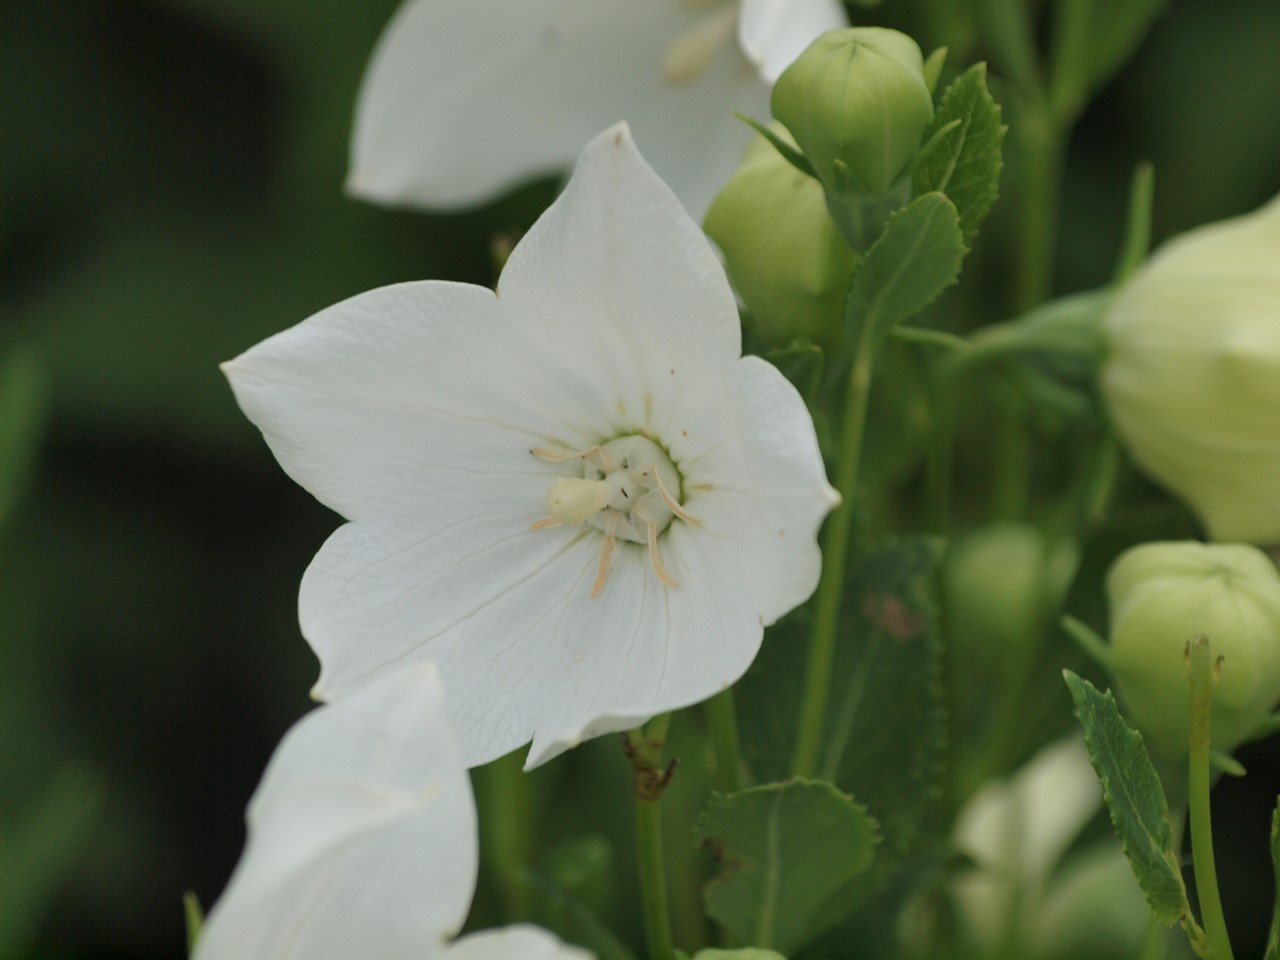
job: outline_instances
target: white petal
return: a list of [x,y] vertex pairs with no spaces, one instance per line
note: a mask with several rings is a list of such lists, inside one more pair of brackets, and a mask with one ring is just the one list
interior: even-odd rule
[[734,571],[730,579],[736,602],[745,603],[765,626],[806,600],[816,589],[822,561],[815,537],[827,513],[839,503],[839,495],[828,483],[812,422],[796,389],[773,366],[756,357],[744,357],[735,367],[731,397],[724,414],[733,418],[732,442],[713,447],[704,455],[680,459],[686,487],[691,493],[685,506],[703,521],[701,527],[672,529],[678,549],[695,548],[703,555],[702,566]]
[[518,925],[495,931],[486,931],[469,935],[455,942],[445,954],[446,960],[592,960],[593,955],[584,950],[564,945],[553,936],[536,927]]
[[848,21],[839,0],[742,0],[739,28],[739,39],[743,49],[751,60],[758,65],[765,80],[772,85],[786,67],[815,39],[824,31],[848,26]]
[[725,43],[705,69],[688,83],[671,83],[663,74],[671,47],[696,28],[707,13],[667,0],[411,0],[399,9],[375,50],[358,101],[348,189],[359,196],[386,203],[445,208],[477,203],[531,176],[565,169],[593,134],[622,117],[630,121],[655,166],[699,220],[717,190],[739,162],[751,133],[731,112],[760,117],[767,113],[768,91],[732,42]]
[[723,269],[706,238],[637,149],[626,124],[619,124],[594,138],[583,151],[565,192],[531,229],[509,259],[499,284],[501,305],[537,331],[541,347],[567,367],[594,381],[613,414],[612,434],[661,429],[680,405],[714,413],[724,399],[727,373],[740,354],[741,334],[736,304]]
[[439,676],[429,663],[384,674],[305,717],[285,736],[247,810],[250,839],[225,893],[209,914],[194,960],[306,957],[310,960],[345,960],[357,956],[408,958],[429,956],[460,928],[468,911],[477,869],[475,808],[459,745],[447,718]]
[[[548,356],[530,338],[533,329],[510,311],[502,311],[491,291],[472,285],[429,281],[385,287],[350,298],[265,341],[223,366],[243,411],[260,429],[285,470],[314,496],[350,520],[431,514],[452,521],[461,509],[481,513],[528,504],[535,520],[549,482],[547,468],[528,452],[534,445],[589,447],[608,424],[607,408],[598,424],[577,412],[611,407],[612,391],[599,395],[600,385]],[[591,429],[581,434],[574,422]]]

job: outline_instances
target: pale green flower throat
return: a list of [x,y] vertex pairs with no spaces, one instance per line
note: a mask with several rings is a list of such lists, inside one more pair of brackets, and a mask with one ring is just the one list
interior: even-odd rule
[[681,476],[669,456],[656,442],[642,435],[627,435],[575,453],[559,453],[533,447],[532,454],[548,462],[582,461],[583,477],[557,477],[546,494],[549,516],[534,523],[530,529],[541,530],[562,525],[589,525],[603,531],[597,575],[590,594],[597,598],[607,581],[617,539],[648,545],[649,560],[656,576],[665,585],[673,588],[679,585],[663,567],[656,538],[677,518],[695,525],[701,521],[684,510],[672,491],[681,492]]

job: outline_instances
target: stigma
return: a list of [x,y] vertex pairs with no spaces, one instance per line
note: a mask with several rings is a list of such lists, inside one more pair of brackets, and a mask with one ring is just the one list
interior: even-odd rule
[[663,565],[656,538],[676,519],[695,525],[701,522],[683,508],[677,497],[681,490],[681,476],[666,452],[655,441],[641,435],[626,435],[578,452],[560,453],[535,447],[530,452],[546,462],[582,461],[582,477],[557,477],[546,495],[549,516],[534,523],[530,529],[540,530],[562,525],[589,525],[603,532],[596,578],[590,596],[598,597],[607,581],[618,539],[647,546],[651,566],[659,581],[671,589],[679,585]]

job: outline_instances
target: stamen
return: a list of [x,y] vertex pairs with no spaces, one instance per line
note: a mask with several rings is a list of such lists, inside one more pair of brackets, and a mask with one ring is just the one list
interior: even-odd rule
[[737,22],[738,8],[736,4],[731,4],[709,15],[696,26],[674,40],[666,52],[663,67],[664,80],[670,85],[682,85],[694,81],[708,68],[719,50],[732,35]]
[[647,535],[649,558],[655,574],[662,583],[671,588],[677,588],[680,584],[668,574],[663,565],[657,548],[657,523],[651,519],[647,522]]
[[539,531],[556,527],[562,525],[562,521],[556,519],[552,517],[547,517],[536,521],[529,526],[529,531]]
[[547,462],[564,462],[576,459],[582,459],[602,451],[601,447],[597,444],[582,451],[570,453],[557,452],[538,447],[531,448],[530,453]]
[[700,525],[703,521],[684,510],[682,506],[678,503],[666,488],[659,471],[656,467],[651,470],[652,475],[656,481],[657,489],[664,502],[674,515],[687,522],[694,525]]
[[601,545],[597,576],[590,593],[593,599],[598,597],[608,578],[611,566],[612,557],[616,544],[615,532],[617,523],[617,518],[615,514],[609,514],[606,530]]

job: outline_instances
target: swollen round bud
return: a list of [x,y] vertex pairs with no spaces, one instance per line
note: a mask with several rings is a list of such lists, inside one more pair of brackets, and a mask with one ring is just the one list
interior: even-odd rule
[[1280,542],[1280,324],[1280,202],[1280,197],[1252,214],[1192,231],[1164,246],[1122,291],[1103,323],[1106,351],[1100,381],[1111,415],[1138,463],[1161,483],[1187,500],[1200,514],[1212,539],[1269,544]]
[[1077,567],[1077,553],[1070,541],[1051,542],[1041,531],[1030,525],[1003,523],[983,528],[957,541],[950,550],[944,567],[943,586],[953,644],[970,658],[995,663],[1008,660],[1013,652],[1037,641],[1050,613],[1058,608]]
[[934,114],[930,89],[924,75],[922,54],[917,44],[906,35],[890,29],[861,27],[827,31],[816,40],[780,75],[772,94],[772,115],[789,129],[828,189],[844,192],[848,187],[838,165],[845,167],[865,190],[875,195],[887,191],[907,172],[918,151],[922,134]]
[[1214,748],[1229,751],[1250,737],[1280,698],[1280,574],[1262,551],[1247,545],[1188,542],[1147,543],[1124,552],[1107,575],[1111,615],[1112,665],[1121,699],[1149,744],[1172,759],[1185,754],[1188,747],[1190,699],[1189,673],[1185,655],[1188,641],[1198,634],[1208,637],[1214,655],[1222,657],[1221,677],[1214,691],[1211,715],[1211,737]]
[[[840,347],[843,337],[844,301],[858,260],[829,216],[821,184],[793,167],[764,137],[757,137],[737,170],[713,202],[705,218],[704,229],[723,251],[729,276],[750,313],[760,339],[768,346],[781,346],[800,336],[819,343],[828,353]],[[789,140],[785,131],[777,127],[778,134]]]

